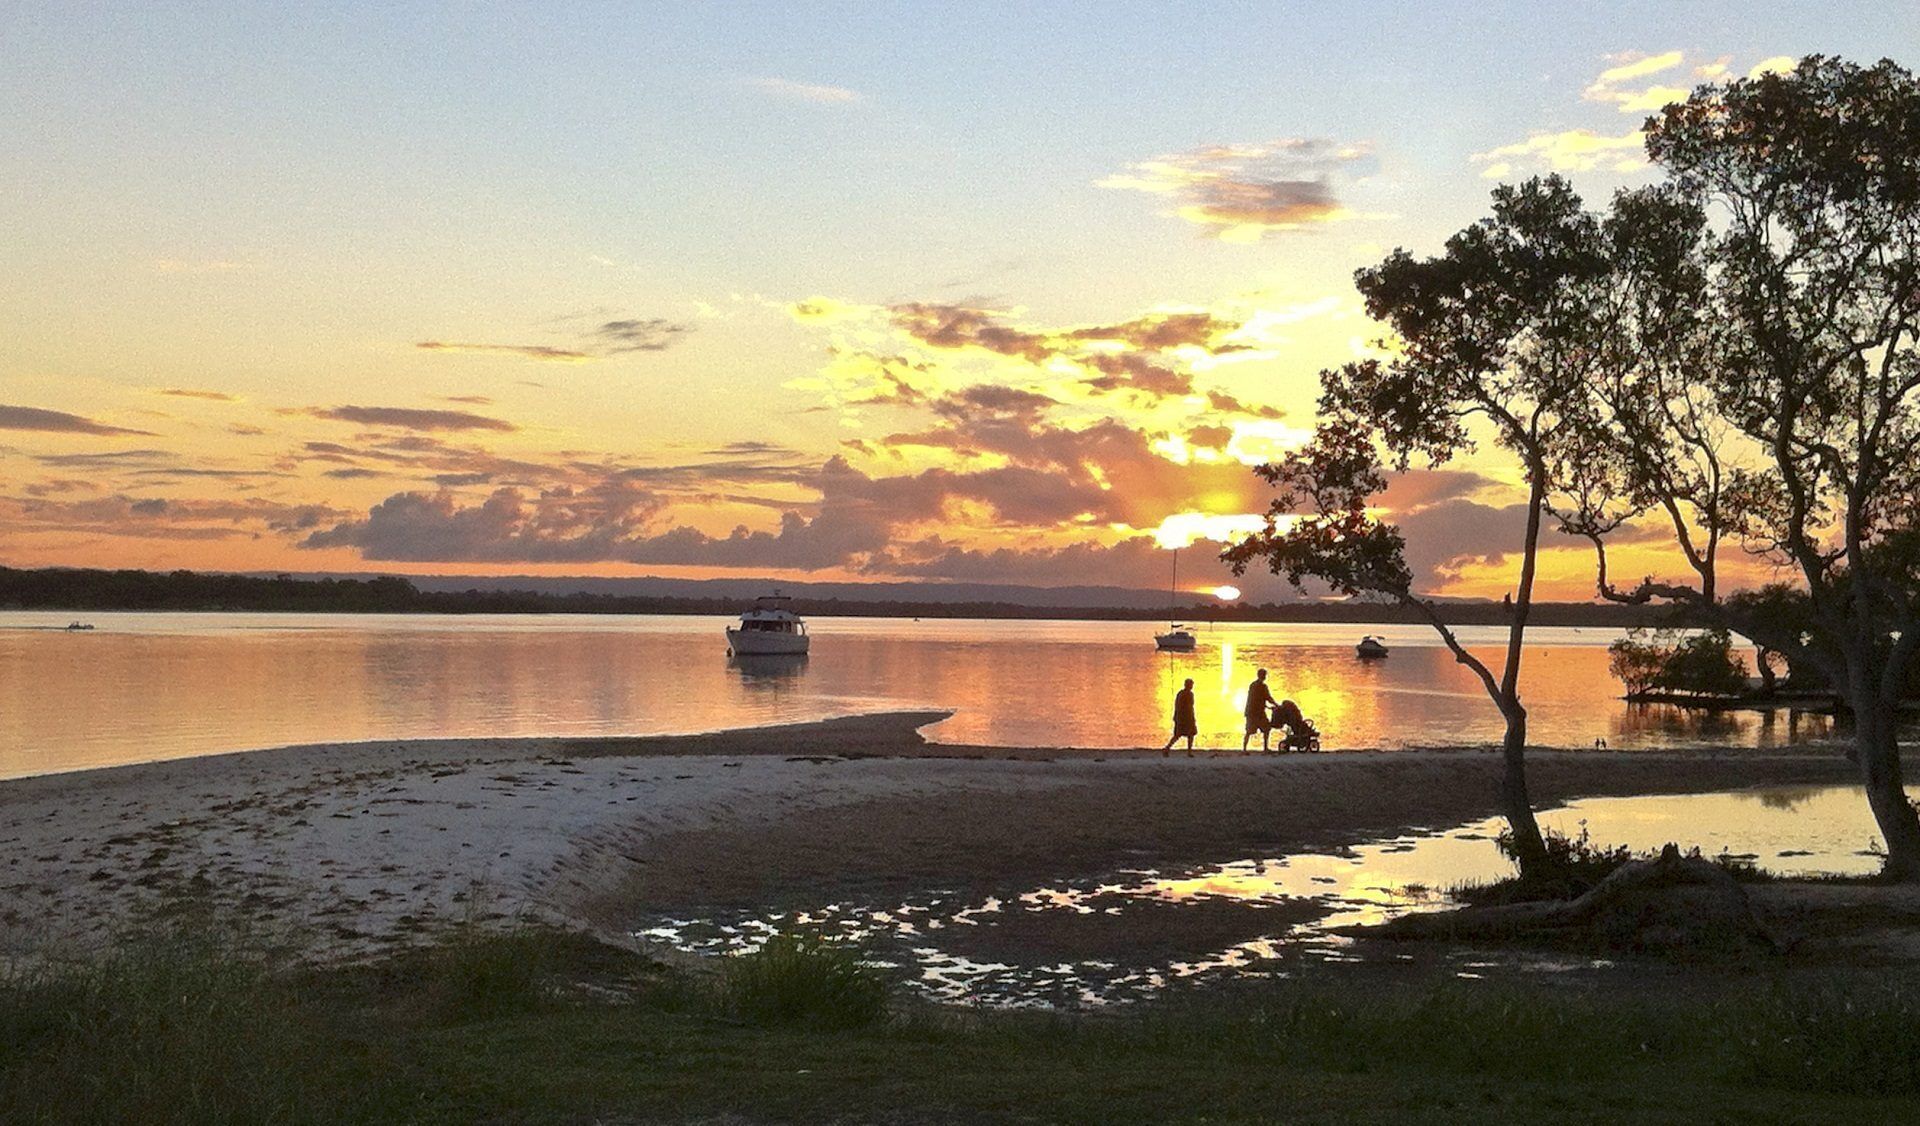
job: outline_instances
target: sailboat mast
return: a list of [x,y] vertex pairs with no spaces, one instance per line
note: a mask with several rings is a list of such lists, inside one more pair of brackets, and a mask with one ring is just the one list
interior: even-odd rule
[[1173,553],[1172,577],[1170,581],[1169,604],[1169,617],[1170,625],[1177,624],[1173,622],[1173,618],[1177,611],[1177,572],[1179,547]]

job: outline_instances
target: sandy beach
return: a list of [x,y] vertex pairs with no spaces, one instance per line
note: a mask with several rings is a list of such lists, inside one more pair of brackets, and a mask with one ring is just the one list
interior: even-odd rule
[[[145,914],[195,904],[316,953],[349,954],[406,942],[459,920],[535,917],[617,931],[641,913],[804,903],[938,886],[985,889],[1126,865],[1170,865],[1339,848],[1403,831],[1452,825],[1492,814],[1497,757],[1487,752],[1409,751],[1283,756],[1024,750],[926,745],[916,731],[941,713],[890,713],[799,725],[672,737],[620,739],[443,740],[302,746],[0,782],[0,844],[7,852],[0,943],[13,952],[106,940]],[[1830,751],[1781,754],[1703,751],[1688,753],[1537,752],[1532,759],[1536,800],[1850,781],[1849,765]]]

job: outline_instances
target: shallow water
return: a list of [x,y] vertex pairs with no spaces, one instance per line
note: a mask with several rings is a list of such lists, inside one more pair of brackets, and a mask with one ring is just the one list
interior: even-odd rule
[[[1504,822],[1490,819],[1435,832],[1416,833],[1335,852],[1243,859],[1182,872],[1131,870],[986,896],[935,892],[890,905],[831,903],[801,911],[645,920],[634,933],[687,952],[718,955],[750,950],[780,929],[801,928],[860,943],[876,963],[894,969],[921,994],[936,1000],[994,1006],[1073,1006],[1137,1000],[1180,985],[1287,975],[1303,961],[1352,961],[1354,944],[1332,930],[1452,905],[1448,889],[1504,878],[1514,870],[1494,842]],[[1764,788],[1731,793],[1587,799],[1541,813],[1542,827],[1572,836],[1585,829],[1596,843],[1651,851],[1671,841],[1711,856],[1739,856],[1774,874],[1868,874],[1878,869],[1877,834],[1858,787]],[[1455,955],[1457,977],[1474,978],[1497,966],[1545,973],[1595,964],[1526,953]]]
[[[1475,744],[1498,740],[1500,723],[1478,684],[1423,627],[1241,624],[1198,627],[1198,651],[1171,655],[1153,649],[1154,622],[815,619],[810,658],[733,659],[726,656],[721,617],[194,614],[91,614],[95,631],[66,633],[68,614],[0,612],[0,777],[300,743],[444,736],[596,735],[700,731],[908,707],[953,708],[957,715],[929,731],[936,741],[1013,746],[1123,747],[1160,744],[1180,680],[1193,678],[1203,747],[1239,747],[1245,688],[1259,666],[1319,724],[1329,748]],[[1701,715],[1622,704],[1604,652],[1612,630],[1539,628],[1526,665],[1531,740],[1543,746],[1645,748],[1694,743],[1769,746],[1827,738],[1829,723],[1822,716]],[[1367,631],[1386,637],[1393,655],[1380,662],[1356,661],[1351,644]],[[1499,630],[1466,627],[1462,640],[1492,655]]]

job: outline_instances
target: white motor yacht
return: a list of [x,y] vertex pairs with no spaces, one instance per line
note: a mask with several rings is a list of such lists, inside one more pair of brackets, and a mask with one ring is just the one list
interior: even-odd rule
[[1193,651],[1197,644],[1196,635],[1181,624],[1173,623],[1169,631],[1155,634],[1156,648],[1165,651]]
[[1379,659],[1387,657],[1389,652],[1388,647],[1378,638],[1370,635],[1363,638],[1356,646],[1356,654],[1359,659]]
[[770,655],[796,655],[808,653],[810,640],[804,620],[791,609],[791,598],[777,593],[757,598],[754,606],[742,614],[739,625],[726,630],[730,653],[743,656]]

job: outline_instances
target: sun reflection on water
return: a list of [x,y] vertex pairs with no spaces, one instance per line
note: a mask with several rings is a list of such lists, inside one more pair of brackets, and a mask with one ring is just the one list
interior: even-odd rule
[[[836,903],[797,912],[654,921],[635,933],[685,951],[716,955],[750,950],[779,929],[798,927],[861,943],[875,963],[895,969],[932,999],[993,1006],[1093,1005],[1145,998],[1178,982],[1287,975],[1302,963],[1406,957],[1401,952],[1364,952],[1334,930],[1449,906],[1451,889],[1508,875],[1512,869],[1493,842],[1502,822],[1485,820],[1443,831],[1414,833],[1338,851],[1241,860],[1178,872],[1130,870],[975,899],[942,892],[887,906]],[[1865,872],[1878,865],[1870,820],[1857,787],[1799,787],[1734,793],[1592,799],[1541,814],[1544,825],[1570,834],[1585,825],[1599,842],[1649,851],[1670,840],[1715,854],[1747,857],[1777,872]],[[1523,954],[1499,964],[1523,971],[1562,972],[1605,963]],[[1497,964],[1480,957],[1454,966],[1457,977],[1476,980]]]

